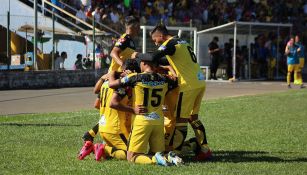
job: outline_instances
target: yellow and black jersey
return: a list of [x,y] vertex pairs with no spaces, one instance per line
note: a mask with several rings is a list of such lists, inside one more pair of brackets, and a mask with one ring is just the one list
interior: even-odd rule
[[179,87],[180,85],[180,91],[190,90],[205,86],[204,76],[199,64],[197,63],[197,59],[190,45],[185,41],[175,37],[171,37],[171,38],[167,40],[159,47],[157,51],[153,53],[153,59],[159,61],[165,55],[169,63],[175,70],[178,77]]
[[100,94],[100,114],[101,118],[99,122],[99,128],[100,132],[103,132],[113,134],[118,134],[122,133],[123,130],[126,130],[125,125],[126,117],[125,112],[120,111],[113,109],[109,107],[114,91],[116,91],[116,93],[120,93],[123,99],[120,103],[127,104],[128,102],[128,97],[124,94],[126,94],[125,89],[121,88],[119,88],[115,90],[111,88],[109,88],[109,84],[106,80],[101,87]]
[[132,106],[134,107],[140,105],[147,107],[148,113],[144,115],[137,115],[133,116],[132,121],[132,125],[163,125],[163,119],[162,104],[164,104],[164,100],[165,96],[168,91],[177,87],[178,86],[178,82],[170,79],[161,75],[157,73],[133,73],[121,79],[121,87],[132,87]]
[[[136,49],[135,44],[130,35],[128,34],[123,34],[117,41],[114,46],[120,48],[121,51],[119,56],[122,61],[124,61],[128,58],[130,58],[132,54],[135,50]],[[122,71],[120,66],[116,63],[116,62],[112,57],[112,60],[109,68],[109,72],[112,71]]]

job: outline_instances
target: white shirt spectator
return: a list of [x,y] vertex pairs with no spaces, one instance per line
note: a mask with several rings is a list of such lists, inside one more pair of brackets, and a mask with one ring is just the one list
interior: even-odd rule
[[86,10],[91,7],[91,0],[81,0],[82,5],[84,6]]
[[54,65],[55,70],[59,70],[64,69],[64,59],[60,56],[56,58]]
[[[84,21],[86,21],[86,17],[87,18],[84,11],[83,12],[81,8],[76,14],[76,17]],[[76,19],[76,24],[80,24],[81,23],[77,20]]]
[[92,16],[93,16],[96,22],[100,22],[101,16],[99,11],[98,9],[98,13],[96,10],[92,12]]
[[117,12],[113,12],[113,10],[110,14],[110,17],[113,23],[117,23],[119,20],[119,16]]

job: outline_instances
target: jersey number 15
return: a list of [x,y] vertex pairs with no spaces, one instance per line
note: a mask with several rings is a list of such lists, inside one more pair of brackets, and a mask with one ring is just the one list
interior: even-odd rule
[[161,103],[162,98],[160,93],[164,90],[162,89],[154,89],[152,90],[150,98],[149,97],[149,88],[145,88],[143,89],[144,91],[144,97],[143,106],[147,107],[150,100],[150,103],[153,108],[154,107],[158,107]]

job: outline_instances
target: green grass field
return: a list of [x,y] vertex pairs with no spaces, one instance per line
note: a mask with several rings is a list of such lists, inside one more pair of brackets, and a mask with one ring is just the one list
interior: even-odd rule
[[[290,175],[297,174],[307,174],[307,90],[291,90],[284,93],[278,93],[271,95],[250,96],[212,100],[202,103],[201,120],[205,123],[209,142],[214,154],[214,159],[209,162],[189,162],[181,167],[162,167],[151,165],[135,165],[125,161],[109,160],[97,163],[92,155],[88,157],[83,161],[79,161],[76,157],[79,150],[82,146],[81,136],[97,122],[99,117],[98,112],[94,110],[69,113],[34,114],[11,116],[0,116],[0,133],[1,139],[0,174],[128,174],[140,174],[144,175],[151,174],[159,175],[174,174],[185,174],[189,175],[204,174],[286,174]],[[189,128],[189,137],[193,136],[192,128]]]

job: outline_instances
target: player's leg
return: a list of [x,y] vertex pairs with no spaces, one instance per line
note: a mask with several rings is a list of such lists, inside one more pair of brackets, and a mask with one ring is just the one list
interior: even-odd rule
[[176,117],[175,114],[177,101],[179,92],[179,88],[177,88],[167,93],[165,100],[165,106],[166,108],[163,113],[164,113],[164,128],[165,146],[166,150],[169,151],[173,149],[171,145],[171,140],[173,136],[175,128],[176,121]]
[[97,134],[99,129],[99,124],[97,123],[94,127],[85,133],[82,138],[84,141],[89,141],[93,142],[94,138]]
[[155,163],[155,159],[152,156],[146,155],[148,148],[148,142],[149,140],[152,127],[150,126],[145,126],[147,127],[141,126],[133,126],[131,134],[129,139],[128,144],[127,160],[134,163],[143,164],[153,164]]
[[291,88],[291,84],[290,86],[291,80],[291,73],[292,73],[294,69],[294,65],[290,64],[288,64],[288,68],[286,69],[288,69],[287,76],[287,82],[288,88]]
[[299,69],[299,65],[297,64],[295,64],[293,69],[294,75],[294,82],[293,80],[294,84],[298,84],[298,79]]
[[82,160],[88,155],[92,152],[93,152],[94,148],[93,142],[94,138],[96,135],[99,129],[99,124],[97,123],[93,128],[85,133],[82,138],[84,142],[84,144],[79,153],[78,157],[81,161]]
[[301,87],[303,87],[302,72],[302,70],[304,66],[304,58],[300,58],[299,61],[298,69],[297,76],[297,84],[301,85]]
[[182,146],[186,138],[187,134],[188,117],[191,111],[192,106],[193,105],[188,102],[191,101],[186,99],[185,100],[186,96],[185,92],[180,92],[178,97],[175,114],[176,119],[175,128],[175,129],[170,138],[170,142],[169,145],[171,145],[173,149],[176,153],[180,153]]
[[207,140],[205,127],[201,121],[199,119],[198,115],[200,108],[201,102],[205,93],[205,87],[195,90],[195,93],[197,93],[197,95],[195,99],[194,106],[192,113],[192,114],[189,119],[189,122],[191,125],[195,134],[196,139],[200,149],[198,150],[197,150],[195,159],[198,160],[203,160],[210,159],[212,155],[211,152],[211,150],[209,149]]
[[95,153],[96,160],[100,160],[102,158],[100,157],[107,158],[115,158],[121,160],[125,160],[127,156],[126,157],[127,144],[127,140],[123,134],[112,134],[100,132],[100,134],[102,138],[105,142],[105,144],[99,144],[102,146],[96,146],[98,144],[95,144]]
[[162,154],[165,150],[164,143],[165,145],[164,134],[164,126],[162,125],[154,125],[152,130],[151,135],[149,139],[149,147],[150,147],[149,151],[150,153],[154,153],[154,156],[152,157],[152,161],[159,165],[165,166],[174,165],[179,166],[183,164],[183,162],[181,158],[174,152],[170,151],[167,155]]
[[[159,152],[154,155],[150,155],[146,154],[148,149],[149,141],[154,126],[148,125],[144,126],[133,126],[129,141],[128,140],[128,145],[127,160],[134,163],[143,164],[154,164],[167,166],[167,162],[165,157]],[[164,141],[163,126],[162,127],[162,142]],[[164,144],[161,145],[164,151]]]

